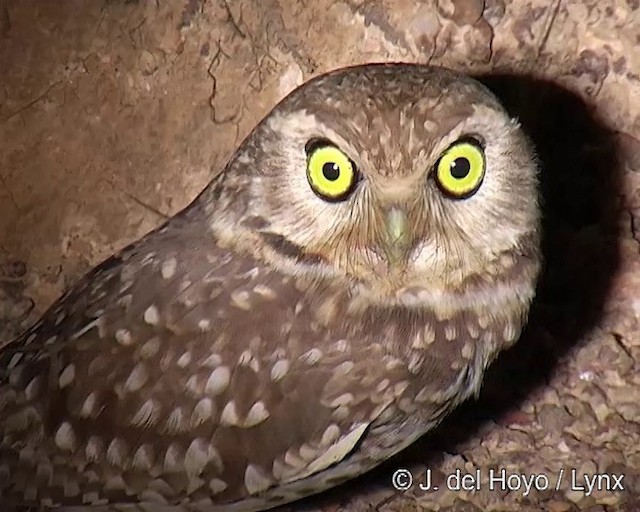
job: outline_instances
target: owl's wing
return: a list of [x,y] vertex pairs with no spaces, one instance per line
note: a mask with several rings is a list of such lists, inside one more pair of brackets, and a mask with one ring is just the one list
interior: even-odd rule
[[13,499],[74,505],[146,501],[161,503],[228,503],[259,495],[268,489],[316,474],[349,455],[369,426],[407,386],[406,367],[371,340],[359,341],[358,327],[341,320],[340,301],[327,289],[308,294],[307,285],[216,245],[202,233],[205,227],[174,221],[100,265],[50,308],[38,324],[0,352],[0,501]]

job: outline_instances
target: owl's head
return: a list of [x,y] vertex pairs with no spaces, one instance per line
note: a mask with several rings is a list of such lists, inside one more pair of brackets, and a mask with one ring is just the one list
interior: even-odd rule
[[249,135],[220,179],[225,211],[215,218],[248,233],[274,263],[292,273],[310,272],[316,275],[342,275],[391,296],[414,286],[432,291],[451,290],[479,280],[489,281],[517,266],[519,260],[537,259],[539,220],[536,159],[525,135],[487,88],[469,78],[444,69],[416,65],[388,64],[346,68],[311,80],[291,93]]

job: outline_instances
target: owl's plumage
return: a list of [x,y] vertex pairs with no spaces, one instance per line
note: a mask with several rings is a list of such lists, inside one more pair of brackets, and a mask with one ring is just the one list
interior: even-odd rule
[[[517,339],[527,316],[540,266],[536,160],[525,136],[492,95],[477,82],[444,69],[401,64],[354,66],[315,78],[286,97],[248,136],[220,175],[182,213],[95,268],[47,311],[38,324],[0,350],[0,502],[104,510],[165,510],[238,511],[261,510],[319,491],[370,469],[434,427],[451,409],[479,389],[486,366]],[[480,185],[468,198],[449,197],[435,184],[434,167],[448,146],[469,136],[482,148],[486,169]],[[358,178],[348,196],[332,201],[313,192],[307,174],[309,143],[316,139],[336,147],[352,162]]]

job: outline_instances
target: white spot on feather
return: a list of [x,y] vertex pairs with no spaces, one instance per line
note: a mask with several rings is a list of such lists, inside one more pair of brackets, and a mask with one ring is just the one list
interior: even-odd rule
[[214,405],[212,400],[208,398],[202,398],[196,405],[192,413],[190,422],[192,427],[196,427],[204,423],[210,419],[213,415],[214,409]]
[[172,472],[179,472],[183,470],[184,456],[181,448],[176,444],[171,444],[167,449],[165,454],[164,463],[164,467],[165,471]]
[[104,449],[104,445],[102,441],[99,437],[95,436],[91,436],[88,440],[85,449],[85,456],[88,462],[97,462],[100,458]]
[[163,262],[161,268],[161,274],[163,278],[167,280],[172,278],[175,275],[177,267],[177,261],[175,257],[171,257]]
[[148,380],[148,373],[146,367],[144,363],[138,363],[132,370],[124,384],[125,390],[129,392],[134,392],[140,390]]
[[112,440],[107,449],[106,455],[107,461],[111,464],[122,468],[127,454],[127,447],[125,442],[118,438]]
[[181,432],[185,430],[185,422],[184,424],[185,416],[182,407],[175,407],[168,417],[165,424],[165,431],[171,434]]
[[198,328],[203,332],[210,330],[211,326],[211,321],[208,319],[200,319],[198,323]]
[[59,377],[58,382],[60,388],[65,388],[73,382],[75,378],[75,364],[68,364],[62,372]]
[[74,451],[76,444],[76,438],[75,433],[70,423],[64,421],[59,427],[55,434],[54,439],[55,444],[62,450],[67,451]]
[[249,292],[245,291],[232,291],[231,294],[231,304],[236,307],[243,310],[248,311],[251,309],[251,304],[249,296]]
[[147,399],[133,417],[130,423],[135,426],[149,426],[153,425],[157,422],[160,412],[160,408],[157,402],[152,399]]
[[132,462],[132,466],[137,469],[148,471],[152,467],[153,463],[153,448],[148,444],[143,444],[135,451]]
[[266,473],[256,466],[250,463],[246,468],[244,480],[245,486],[250,495],[257,494],[269,488],[273,481],[267,477]]
[[91,392],[84,400],[80,410],[80,417],[87,418],[93,415],[97,401],[96,393]]
[[228,486],[223,480],[215,478],[211,480],[210,479],[209,486],[210,489],[213,495],[218,494],[222,492],[227,489]]
[[207,464],[210,460],[212,455],[216,455],[214,451],[210,454],[208,443],[203,439],[198,438],[193,440],[189,446],[186,453],[184,463],[186,472],[189,478],[198,477],[202,472]]
[[264,402],[260,401],[254,403],[247,414],[244,424],[244,427],[252,427],[257,425],[263,422],[269,417],[269,413],[265,406]]
[[281,360],[276,361],[271,370],[270,376],[272,381],[277,382],[283,378],[287,374],[290,365],[288,360],[284,359],[279,359]]
[[227,426],[239,426],[240,422],[235,403],[234,401],[229,401],[226,405],[222,411],[220,419],[220,423]]
[[27,400],[31,400],[35,399],[40,390],[40,385],[43,378],[39,376],[36,376],[31,380],[25,388],[24,392]]
[[190,364],[192,359],[191,352],[188,351],[184,353],[178,359],[176,363],[180,368],[185,368]]
[[151,305],[145,310],[144,315],[144,320],[147,324],[152,325],[157,325],[159,322],[159,313],[158,309],[155,305]]
[[219,366],[213,370],[205,386],[205,393],[213,395],[218,395],[225,391],[229,384],[231,375],[229,368],[225,366]]
[[330,407],[335,407],[346,406],[350,404],[354,401],[354,395],[351,393],[345,393],[337,397],[330,403]]
[[300,356],[300,360],[311,366],[317,363],[323,356],[323,352],[317,348],[313,348]]
[[132,344],[132,337],[130,331],[126,329],[118,329],[115,333],[115,338],[118,343],[124,346],[128,346]]
[[157,337],[153,337],[144,343],[140,348],[140,356],[145,359],[149,359],[156,355],[160,348],[160,339]]
[[325,430],[322,436],[321,441],[321,445],[327,446],[335,442],[339,438],[340,432],[340,428],[335,424],[330,424]]

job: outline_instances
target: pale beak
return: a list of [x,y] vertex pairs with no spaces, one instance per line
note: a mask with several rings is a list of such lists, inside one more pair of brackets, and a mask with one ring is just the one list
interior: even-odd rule
[[406,213],[403,209],[392,207],[385,213],[385,227],[383,249],[387,258],[390,267],[395,267],[405,262],[411,241],[410,229]]

